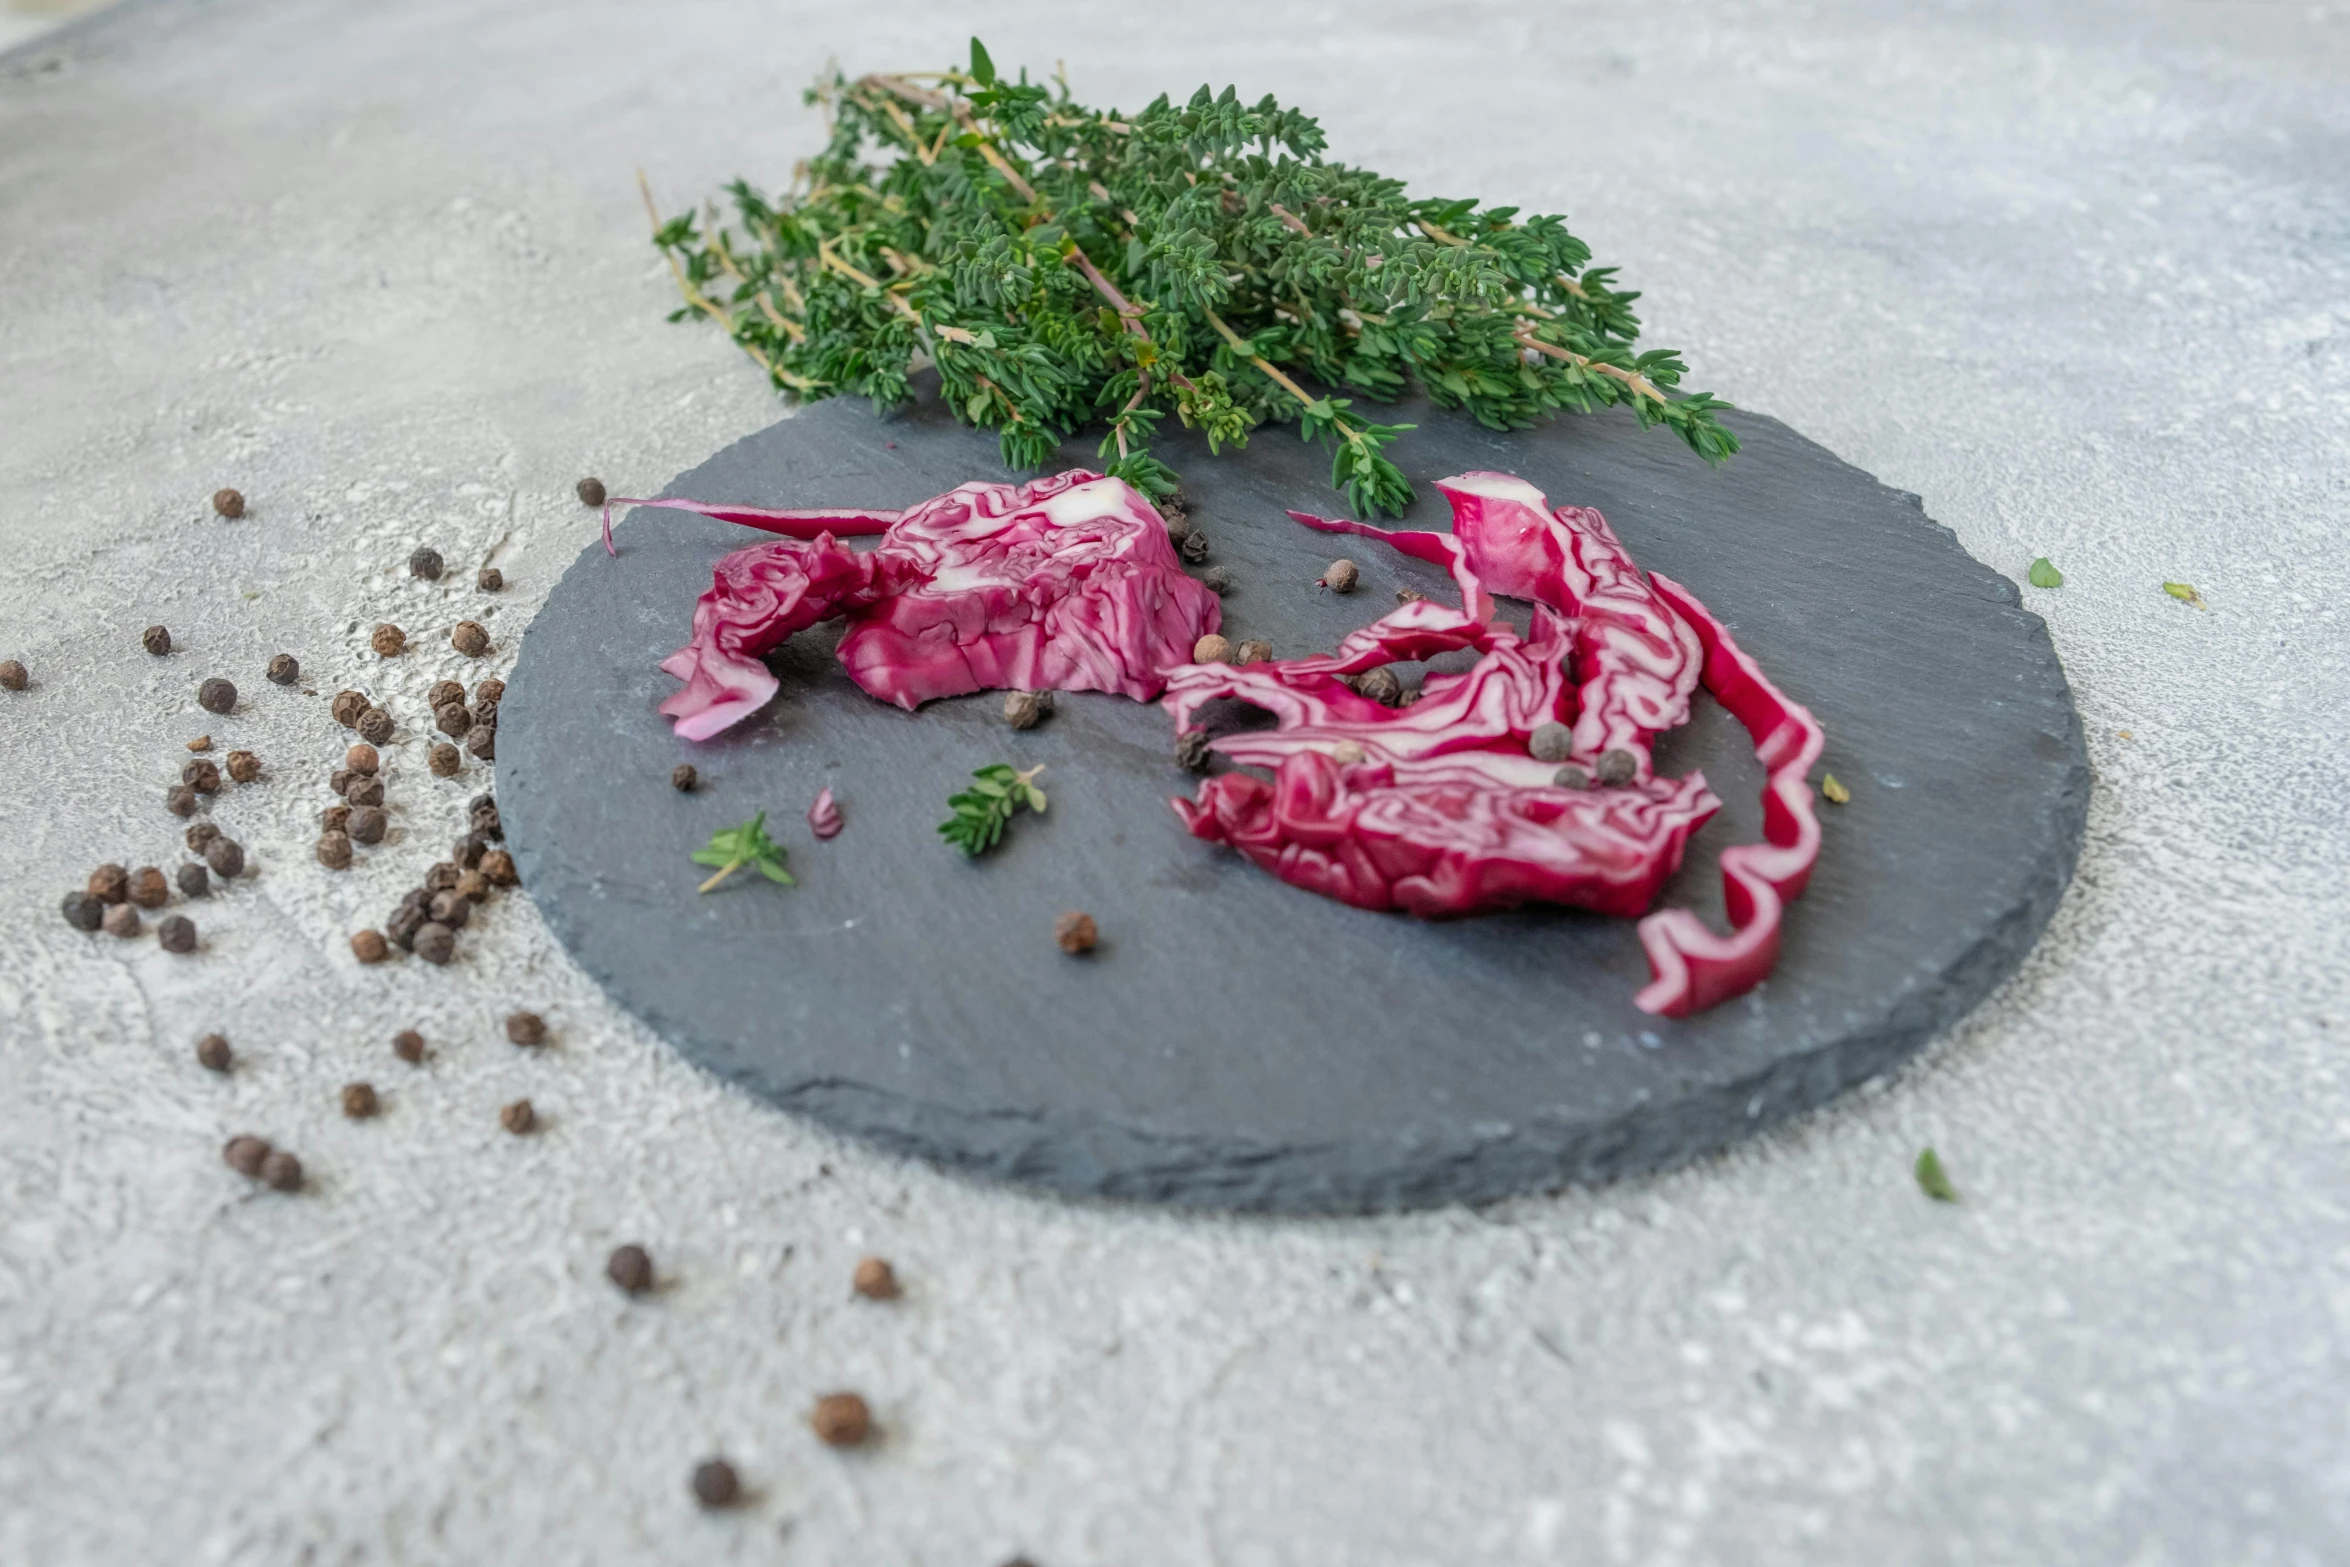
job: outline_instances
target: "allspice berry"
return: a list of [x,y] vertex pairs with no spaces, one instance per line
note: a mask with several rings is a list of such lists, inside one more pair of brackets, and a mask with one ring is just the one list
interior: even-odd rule
[[353,850],[351,839],[346,833],[332,831],[322,834],[315,847],[315,857],[322,866],[332,870],[346,870],[352,862]]
[[260,775],[261,767],[256,753],[248,750],[231,750],[225,758],[225,769],[230,779],[241,784],[255,782]]
[[201,794],[216,793],[220,786],[220,771],[216,764],[206,758],[196,758],[183,765],[181,782]]
[[202,682],[199,688],[197,698],[199,705],[208,711],[218,715],[230,714],[236,704],[237,692],[232,682],[220,677],[211,677]]
[[1030,729],[1055,710],[1052,692],[1011,691],[1007,693],[1003,707],[1004,717],[1009,726],[1016,730]]
[[361,716],[372,706],[364,693],[346,689],[337,693],[330,703],[331,714],[338,723],[347,728],[355,728]]
[[693,792],[698,782],[698,771],[691,763],[680,763],[673,767],[670,780],[674,789],[680,792]]
[[600,478],[591,476],[581,478],[575,487],[576,493],[583,504],[590,507],[600,507],[605,504],[607,496],[606,488]]
[[172,646],[171,635],[166,627],[159,624],[147,627],[142,634],[141,641],[146,651],[152,655],[163,656],[170,653]]
[[1239,666],[1272,660],[1273,648],[1269,642],[1257,638],[1239,642],[1234,649],[1233,662]]
[[344,759],[346,768],[355,773],[373,775],[378,772],[381,764],[380,754],[374,745],[361,741],[348,748]]
[[479,657],[488,651],[490,644],[489,633],[480,623],[470,620],[464,620],[457,623],[451,634],[452,646],[460,653],[469,657]]
[[270,1145],[263,1139],[249,1134],[240,1134],[229,1139],[223,1149],[224,1161],[241,1174],[251,1178],[258,1178],[271,1151]]
[[506,850],[498,849],[484,853],[478,869],[493,886],[504,887],[515,885],[518,877],[512,857]]
[[631,1243],[620,1246],[611,1253],[607,1263],[607,1275],[616,1286],[630,1295],[642,1294],[651,1288],[654,1282],[654,1270],[649,1254],[641,1245]]
[[0,689],[21,693],[29,687],[29,674],[24,663],[15,659],[0,660]]
[[531,1047],[543,1044],[547,1035],[547,1027],[543,1018],[534,1012],[520,1011],[509,1015],[504,1024],[506,1034],[510,1042],[519,1046]]
[[178,867],[175,877],[177,885],[183,897],[192,899],[209,897],[210,891],[208,867],[199,862],[188,862]]
[[108,907],[102,920],[102,927],[108,934],[125,939],[138,936],[143,931],[143,924],[137,908],[127,902]]
[[370,707],[359,715],[355,726],[359,734],[368,741],[379,746],[389,742],[394,732],[394,723],[388,712],[379,707]]
[[198,933],[193,921],[184,915],[175,913],[164,917],[158,924],[157,931],[159,944],[162,950],[176,954],[186,954],[194,951],[198,942]]
[[453,777],[460,771],[462,762],[461,754],[456,746],[443,742],[433,744],[428,753],[428,768],[437,777]]
[[527,1097],[505,1105],[500,1112],[500,1122],[509,1133],[520,1135],[530,1132],[536,1124],[535,1110]]
[[481,591],[495,593],[502,591],[504,584],[502,572],[494,566],[485,566],[477,573],[477,588]]
[[392,1043],[393,1052],[398,1059],[411,1065],[421,1063],[425,1054],[425,1042],[418,1030],[403,1030],[394,1036]]
[[1572,750],[1572,729],[1564,723],[1552,721],[1537,725],[1529,736],[1529,752],[1535,760],[1555,764],[1567,762]]
[[495,762],[495,730],[493,726],[477,723],[465,736],[464,749],[478,759],[487,762]]
[[405,650],[407,636],[399,626],[388,623],[380,623],[373,630],[370,640],[371,647],[379,655],[387,658],[397,656]]
[[444,568],[443,560],[439,553],[429,547],[419,547],[409,556],[408,566],[412,577],[433,582],[442,576]]
[[454,959],[455,947],[454,933],[447,926],[428,921],[417,929],[413,941],[413,949],[417,956],[436,965],[445,965]]
[[266,677],[270,682],[284,686],[294,685],[300,677],[300,667],[297,659],[289,653],[280,652],[270,659],[266,669]]
[[200,1065],[214,1073],[227,1073],[232,1069],[234,1056],[230,1043],[225,1036],[217,1033],[204,1035],[197,1043],[195,1054]]
[[379,931],[370,928],[357,931],[350,939],[350,946],[355,959],[362,964],[374,964],[382,962],[387,958],[389,947],[385,936]]
[[810,1423],[818,1438],[829,1445],[839,1447],[857,1446],[866,1441],[871,1431],[870,1411],[865,1401],[855,1393],[837,1392],[820,1397],[811,1412]]
[[1197,640],[1192,651],[1192,660],[1196,665],[1230,661],[1234,650],[1232,642],[1220,634],[1208,633]]
[[856,1294],[870,1300],[883,1301],[898,1298],[900,1287],[891,1264],[880,1257],[866,1257],[857,1264],[853,1274],[852,1285]]
[[304,1174],[301,1163],[295,1155],[283,1150],[273,1150],[263,1160],[259,1170],[260,1179],[273,1190],[289,1193],[299,1190],[303,1184]]
[[240,844],[225,835],[216,835],[206,845],[204,857],[213,874],[231,880],[241,874],[245,865],[245,856]]
[[1072,955],[1080,955],[1091,952],[1098,943],[1098,929],[1092,915],[1079,911],[1069,911],[1058,917],[1054,924],[1055,941],[1063,951]]
[[1348,559],[1341,558],[1333,561],[1326,568],[1320,579],[1322,585],[1338,593],[1351,593],[1357,585],[1360,574],[1355,563]]
[[739,1479],[733,1466],[722,1458],[711,1458],[697,1465],[692,1473],[691,1486],[697,1502],[705,1508],[720,1509],[734,1506],[740,1495]]
[[365,845],[373,845],[382,842],[388,829],[388,815],[381,805],[360,805],[352,808],[345,828],[353,843]]
[[132,874],[127,891],[127,900],[142,908],[153,909],[162,907],[169,900],[169,885],[162,871],[153,865],[140,868]]
[[245,499],[235,488],[224,488],[215,492],[212,498],[213,510],[221,517],[234,520],[243,516],[246,509]]
[[364,1082],[354,1082],[344,1086],[341,1092],[341,1108],[345,1117],[353,1119],[373,1118],[379,1111],[379,1100],[371,1084]]
[[105,904],[121,904],[129,895],[130,872],[118,864],[108,863],[101,866],[91,873],[87,883],[87,894]]

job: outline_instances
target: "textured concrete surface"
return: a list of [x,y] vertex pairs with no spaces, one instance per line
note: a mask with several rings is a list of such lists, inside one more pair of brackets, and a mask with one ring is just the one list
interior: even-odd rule
[[[465,599],[392,576],[415,540],[507,569],[495,660],[592,524],[565,494],[580,471],[657,481],[773,417],[770,400],[722,342],[673,326],[629,171],[679,202],[739,171],[780,175],[816,134],[794,95],[821,60],[917,65],[958,50],[970,13],[941,6],[343,6],[312,2],[128,6],[0,61],[0,644],[35,674],[0,720],[0,1559],[11,1562],[804,1561],[1115,1563],[2332,1562],[2350,1555],[2350,828],[2350,662],[2340,620],[2350,592],[2350,19],[2325,6],[1740,5],[997,8],[997,59],[1066,60],[1089,93],[1124,102],[1209,77],[1316,106],[1343,153],[1423,182],[1565,210],[1649,292],[1655,336],[1690,348],[1700,384],[1780,417],[1907,490],[2003,571],[2050,553],[2069,582],[2026,598],[2049,617],[2087,723],[2099,783],[2081,875],[2035,959],[1956,1035],[1878,1089],[1673,1177],[1483,1209],[1349,1224],[1210,1221],[1048,1204],[863,1154],[716,1086],[605,1008],[517,899],[491,909],[453,972],[361,972],[341,945],[455,831],[463,801],[394,747],[399,839],[339,879],[303,859],[339,730],[256,675],[273,649],[412,703],[449,654],[383,669],[363,649],[375,618],[445,626]],[[198,728],[262,752],[272,775],[219,805],[258,873],[207,909],[195,958],[84,940],[56,919],[55,898],[99,858],[170,861],[161,787]],[[249,1192],[216,1152],[241,1127],[298,1148],[316,1181],[295,1201]],[[817,1447],[800,1416],[832,1386],[865,1390],[886,1438],[847,1457]],[[707,1450],[736,1457],[754,1505],[700,1517],[684,1481]],[[629,1304],[597,1276],[618,1239],[646,1240],[671,1287]],[[850,1300],[847,1270],[868,1249],[896,1258],[909,1295],[886,1309]],[[494,1035],[511,1004],[548,1013],[557,1047],[527,1058]],[[1907,1165],[1931,1141],[1968,1201],[1925,1204]],[[221,669],[248,693],[229,720],[193,709],[195,680]],[[384,1091],[382,1119],[343,1123],[334,1090],[363,1075]],[[495,1106],[528,1092],[549,1124],[526,1142],[495,1129]],[[208,1027],[246,1052],[227,1082],[188,1059]],[[414,1022],[439,1052],[413,1072],[384,1043]],[[200,515],[222,482],[254,500],[238,525]],[[160,619],[187,649],[156,662],[135,641]],[[2200,587],[2208,613],[2162,596],[2166,577]]]

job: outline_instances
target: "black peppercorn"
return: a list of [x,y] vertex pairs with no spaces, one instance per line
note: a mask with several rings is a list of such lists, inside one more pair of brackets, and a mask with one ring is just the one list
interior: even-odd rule
[[464,749],[481,761],[489,762],[495,760],[495,727],[478,723],[465,736]]
[[131,877],[127,893],[128,900],[142,908],[153,909],[162,907],[169,900],[169,884],[162,871],[154,865],[138,868]]
[[190,761],[183,766],[182,783],[202,794],[216,793],[220,787],[220,769],[208,759],[197,758]]
[[266,668],[266,677],[270,682],[284,686],[294,685],[300,677],[300,668],[297,659],[289,653],[280,652],[271,658]]
[[900,1287],[891,1264],[883,1258],[870,1256],[859,1261],[853,1273],[852,1288],[856,1294],[867,1299],[881,1301],[896,1299],[900,1293]]
[[29,674],[22,662],[14,659],[0,660],[0,688],[19,693],[29,688]]
[[428,753],[428,768],[435,776],[448,777],[456,775],[461,767],[461,754],[455,746],[445,743],[434,743]]
[[331,714],[338,723],[347,728],[355,728],[361,716],[372,705],[363,693],[346,689],[337,693],[330,703]]
[[199,705],[208,711],[218,715],[230,714],[236,704],[237,694],[233,683],[221,677],[211,677],[200,684],[197,698]]
[[1319,579],[1321,584],[1334,592],[1344,594],[1353,592],[1359,579],[1359,571],[1353,561],[1342,558],[1331,562]]
[[1208,568],[1200,577],[1201,584],[1220,597],[1229,595],[1233,590],[1233,582],[1228,572],[1222,566]]
[[464,687],[459,681],[443,679],[435,682],[428,690],[426,699],[427,707],[435,710],[454,702],[462,702],[464,698]]
[[373,845],[382,842],[388,829],[388,815],[380,805],[362,805],[351,808],[345,830],[355,844]]
[[346,869],[351,864],[353,853],[351,838],[345,832],[326,832],[319,838],[315,851],[315,856],[319,863],[329,869],[338,870]]
[[1054,939],[1063,951],[1071,955],[1081,955],[1092,952],[1098,943],[1098,930],[1096,922],[1090,914],[1071,910],[1058,917],[1054,925]]
[[1207,770],[1211,755],[1208,736],[1204,730],[1192,727],[1179,734],[1176,745],[1176,760],[1185,770],[1197,773]]
[[425,1053],[425,1041],[418,1031],[411,1029],[402,1031],[395,1035],[392,1044],[393,1052],[398,1059],[411,1065],[421,1063]]
[[468,708],[459,703],[451,702],[435,709],[435,726],[442,732],[456,739],[462,739],[473,726],[474,716]]
[[468,657],[479,657],[486,653],[490,646],[490,639],[485,627],[473,620],[462,620],[453,628],[451,637],[452,646],[461,654]]
[[1237,665],[1246,665],[1272,660],[1273,649],[1270,643],[1259,639],[1249,639],[1238,643],[1234,649],[1233,662]]
[[176,873],[176,881],[182,896],[193,899],[209,897],[210,891],[210,881],[208,868],[200,862],[189,862],[178,866]]
[[229,1138],[223,1149],[223,1160],[239,1173],[251,1178],[258,1178],[271,1151],[270,1145],[263,1139],[247,1134]]
[[502,591],[504,584],[502,572],[494,566],[484,566],[477,575],[477,588],[485,592],[496,593]]
[[261,765],[256,753],[246,750],[231,750],[224,759],[225,769],[230,779],[241,784],[254,782],[260,777]]
[[75,928],[87,932],[95,932],[100,928],[106,909],[105,903],[85,892],[77,891],[65,895],[61,904],[61,911],[67,922]]
[[1397,706],[1402,700],[1403,690],[1400,680],[1390,667],[1380,666],[1359,675],[1353,683],[1359,694],[1388,707]]
[[494,731],[497,726],[500,706],[498,700],[485,698],[476,700],[473,709],[473,720],[475,727],[489,728]]
[[381,807],[385,797],[385,787],[381,777],[369,775],[356,775],[350,779],[342,792],[345,800],[354,808],[367,807]]
[[224,488],[215,492],[212,501],[213,510],[220,516],[231,520],[243,517],[246,509],[245,499],[235,488]]
[[354,1082],[344,1086],[340,1095],[342,1112],[346,1118],[365,1119],[375,1117],[380,1107],[378,1098],[371,1084],[364,1082]]
[[452,961],[455,953],[455,935],[447,926],[428,921],[417,928],[413,941],[413,949],[417,956],[436,965],[444,965]]
[[[476,870],[487,847],[486,837],[478,831],[472,831],[456,841],[452,848],[451,862],[461,871]],[[455,886],[453,879],[449,885]]]
[[87,890],[90,896],[110,905],[125,902],[129,891],[129,872],[121,865],[109,863],[98,867],[88,879]]
[[615,1285],[631,1295],[644,1293],[653,1286],[654,1272],[650,1256],[642,1246],[633,1243],[620,1246],[611,1253],[607,1263],[607,1275]]
[[420,547],[410,555],[408,565],[411,575],[416,578],[429,581],[438,580],[443,573],[443,561],[438,552],[428,547]]
[[513,859],[507,851],[500,849],[491,849],[483,855],[479,869],[492,886],[503,887],[515,885],[519,878]]
[[273,1150],[262,1160],[259,1173],[260,1179],[273,1190],[286,1193],[297,1191],[303,1185],[303,1168],[297,1156],[282,1150]]
[[1529,736],[1529,752],[1535,760],[1556,764],[1565,762],[1572,752],[1572,731],[1568,725],[1553,721],[1537,725]]
[[198,1042],[195,1052],[198,1062],[205,1068],[216,1073],[228,1073],[233,1067],[233,1051],[226,1037],[217,1033],[204,1035]]
[[149,626],[143,631],[141,639],[143,647],[150,655],[163,656],[170,653],[172,645],[172,638],[167,628],[159,624]]
[[522,1011],[508,1015],[504,1025],[509,1041],[519,1046],[531,1047],[543,1044],[547,1034],[547,1027],[542,1017],[534,1012]]
[[431,866],[426,873],[422,885],[427,896],[453,889],[461,872],[461,867],[453,861],[441,861]]
[[1179,551],[1184,561],[1195,565],[1205,561],[1210,553],[1210,542],[1205,534],[1195,528],[1188,531],[1179,544]]
[[580,479],[575,487],[576,494],[583,504],[592,508],[601,507],[605,504],[607,493],[604,485],[600,478],[591,476]]
[[1407,587],[1401,587],[1396,590],[1395,597],[1397,603],[1402,604],[1426,600],[1427,595],[1417,590]]
[[492,889],[488,879],[477,870],[462,871],[454,890],[476,904],[486,900]]
[[732,1465],[722,1458],[711,1458],[697,1465],[692,1473],[691,1486],[697,1500],[704,1508],[719,1509],[733,1506],[740,1497],[739,1479]]
[[167,790],[166,801],[167,809],[176,816],[183,818],[191,817],[200,806],[196,791],[185,785],[176,785]]
[[326,807],[320,814],[320,824],[322,832],[347,832],[352,809],[348,804]]
[[213,840],[220,836],[217,826],[209,822],[196,822],[185,831],[184,840],[189,852],[201,854]]
[[350,944],[355,958],[364,965],[383,962],[388,955],[386,938],[374,929],[362,929],[351,937]]
[[502,819],[494,800],[485,800],[475,803],[470,812],[470,825],[473,832],[488,840],[503,840]]
[[370,707],[360,715],[355,726],[360,735],[369,742],[380,746],[390,740],[394,732],[394,724],[389,714],[380,707]]
[[527,1098],[506,1104],[500,1111],[500,1122],[507,1131],[515,1135],[528,1134],[536,1124],[535,1109]]
[[1596,778],[1601,785],[1612,788],[1628,786],[1636,778],[1638,769],[1636,758],[1627,750],[1617,748],[1601,753],[1596,768]]
[[672,769],[671,780],[673,788],[680,792],[692,792],[698,783],[698,774],[696,769],[691,763],[679,763]]
[[144,928],[137,907],[127,903],[111,905],[106,909],[101,926],[108,934],[121,938],[137,937]]
[[157,929],[159,943],[163,950],[177,954],[185,954],[195,950],[197,943],[197,931],[193,921],[184,915],[175,913],[164,917],[159,923]]
[[415,938],[426,922],[424,908],[404,906],[385,922],[385,935],[389,941],[405,950],[413,950]]
[[475,688],[475,700],[477,704],[496,704],[501,700],[507,684],[501,679],[491,677],[480,681]]
[[371,634],[370,646],[380,657],[391,658],[399,655],[405,650],[406,636],[401,627],[389,623],[381,623],[376,626]]
[[204,851],[205,860],[214,874],[225,879],[232,879],[242,873],[245,863],[245,856],[240,844],[225,835],[218,835],[209,842]]
[[469,920],[473,905],[464,895],[453,888],[435,896],[429,907],[430,919],[453,930],[462,929]]

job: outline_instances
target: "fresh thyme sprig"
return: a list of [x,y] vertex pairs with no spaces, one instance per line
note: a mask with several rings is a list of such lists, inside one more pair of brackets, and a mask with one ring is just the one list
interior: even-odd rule
[[1419,384],[1439,406],[1465,409],[1491,429],[1528,428],[1553,414],[1628,403],[1644,426],[1665,425],[1711,462],[1738,450],[1711,395],[1672,396],[1686,368],[1674,350],[1636,351],[1635,299],[1559,219],[1466,200],[1412,199],[1400,182],[1326,160],[1318,122],[1267,97],[1252,106],[1202,87],[1180,106],[1163,96],[1133,115],[1079,105],[1058,73],[1051,87],[1002,78],[976,38],[967,70],[821,79],[806,97],[828,114],[829,141],[777,197],[734,181],[735,229],[710,212],[653,221],[687,305],[721,323],[778,387],[807,398],[857,392],[886,407],[906,401],[912,372],[930,363],[957,418],[997,431],[1007,466],[1039,468],[1068,434],[1101,420],[1106,471],[1162,496],[1177,482],[1150,444],[1166,413],[1205,433],[1212,451],[1245,443],[1256,425],[1291,422],[1333,452],[1332,482],[1359,513],[1400,512],[1413,491],[1385,450],[1406,427],[1376,423],[1352,411],[1355,398],[1389,402]]
[[702,883],[696,891],[706,894],[717,887],[736,871],[751,864],[770,880],[783,885],[796,885],[794,878],[784,869],[785,850],[770,839],[763,829],[764,810],[743,824],[714,832],[707,846],[692,853],[690,859],[699,864],[719,867],[715,874]]
[[1042,814],[1047,808],[1046,794],[1031,781],[1044,770],[1042,765],[1017,773],[1009,764],[994,764],[975,770],[973,787],[950,797],[949,804],[953,814],[937,828],[942,836],[969,856],[976,856],[993,847],[1001,838],[1012,815],[1023,807]]

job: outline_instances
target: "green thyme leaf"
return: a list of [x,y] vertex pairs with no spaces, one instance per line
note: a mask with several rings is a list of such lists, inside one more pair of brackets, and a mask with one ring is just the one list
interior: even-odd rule
[[1017,773],[1009,764],[992,764],[974,771],[971,787],[949,798],[951,817],[937,827],[940,834],[968,856],[976,856],[994,847],[1000,840],[1012,815],[1024,807],[1041,815],[1047,808],[1046,794],[1032,782],[1043,766]]
[[1914,1169],[1915,1178],[1921,1191],[1930,1198],[1939,1202],[1956,1203],[1961,1200],[1958,1192],[1949,1179],[1935,1150],[1929,1145],[1918,1154]]
[[1851,797],[1850,790],[1831,773],[1823,775],[1821,793],[1830,803],[1838,805],[1849,804]]
[[768,879],[784,886],[797,884],[784,868],[785,850],[770,839],[763,829],[764,811],[742,825],[715,831],[707,845],[688,856],[695,863],[717,867],[717,872],[700,885],[697,892],[708,893],[745,865],[755,866]]
[[2207,609],[2207,605],[2197,590],[2191,586],[2182,582],[2165,581],[2162,585],[2163,591],[2170,596],[2200,610]]
[[2044,589],[2060,588],[2064,581],[2063,575],[2046,556],[2034,559],[2029,568],[2028,579],[2031,586]]

